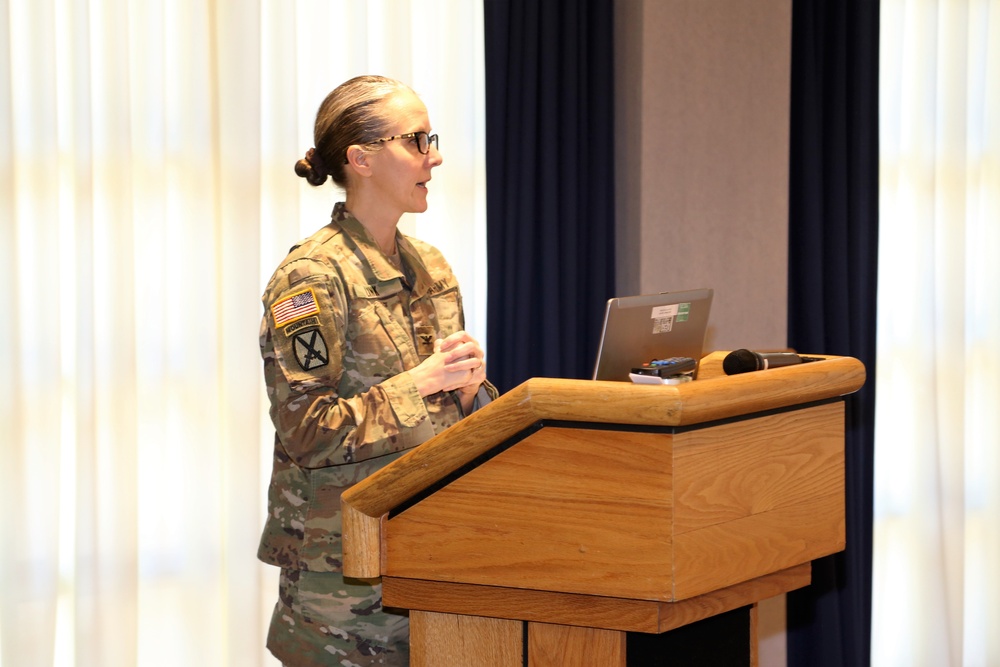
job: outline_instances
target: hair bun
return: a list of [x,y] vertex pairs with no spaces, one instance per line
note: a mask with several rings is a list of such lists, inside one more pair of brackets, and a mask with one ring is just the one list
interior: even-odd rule
[[299,176],[306,179],[309,183],[315,186],[323,184],[326,180],[328,175],[323,165],[322,161],[316,153],[315,148],[310,148],[306,153],[304,158],[297,161],[295,165],[295,173]]

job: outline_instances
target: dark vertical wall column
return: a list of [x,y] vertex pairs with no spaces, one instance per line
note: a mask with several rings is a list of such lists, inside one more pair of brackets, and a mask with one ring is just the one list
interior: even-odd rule
[[489,376],[504,391],[531,377],[590,377],[605,302],[614,292],[614,212],[613,37],[612,0],[485,0],[487,171],[488,342]]

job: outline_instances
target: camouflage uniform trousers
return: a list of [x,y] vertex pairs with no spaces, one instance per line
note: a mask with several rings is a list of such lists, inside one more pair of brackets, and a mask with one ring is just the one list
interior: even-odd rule
[[395,613],[383,610],[381,603],[381,584],[345,578],[339,572],[312,572],[282,569],[279,581],[279,599],[273,614],[267,641],[267,648],[288,667],[326,666],[347,667],[363,667],[374,666],[405,667],[409,663],[408,618],[404,612]]

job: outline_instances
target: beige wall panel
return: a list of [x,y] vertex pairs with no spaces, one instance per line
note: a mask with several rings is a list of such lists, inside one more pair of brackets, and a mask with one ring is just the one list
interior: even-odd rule
[[716,289],[707,349],[780,348],[786,345],[789,96],[791,0],[619,0],[616,9],[616,140],[619,293],[644,293],[708,286]]

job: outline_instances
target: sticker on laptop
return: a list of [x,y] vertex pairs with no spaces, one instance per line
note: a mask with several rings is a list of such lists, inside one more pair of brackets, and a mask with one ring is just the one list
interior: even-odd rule
[[671,331],[675,322],[683,322],[689,319],[691,305],[689,301],[685,303],[663,305],[652,308],[651,317],[653,328],[652,332],[655,334],[662,333],[667,333]]

